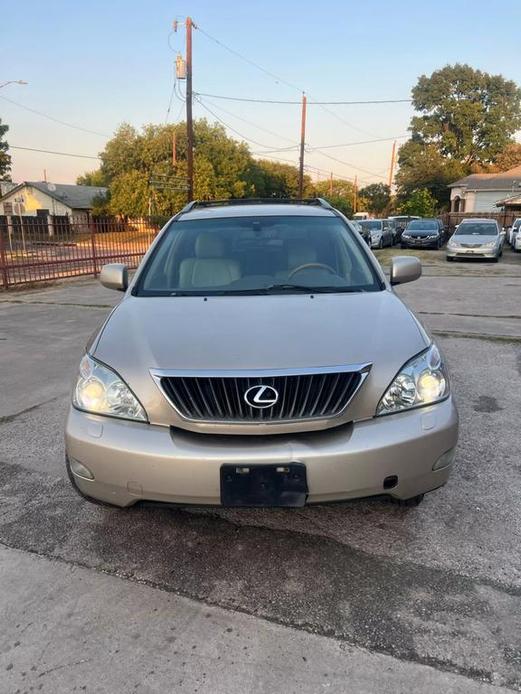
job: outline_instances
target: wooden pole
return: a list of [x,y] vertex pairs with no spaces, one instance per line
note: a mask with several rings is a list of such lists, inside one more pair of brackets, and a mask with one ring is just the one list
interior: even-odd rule
[[389,176],[389,181],[388,183],[390,189],[391,187],[393,182],[394,168],[395,163],[396,145],[396,141],[393,142],[392,150],[390,167]]
[[299,193],[298,198],[303,199],[304,177],[304,155],[305,141],[306,119],[307,98],[303,92],[302,99],[301,122],[300,154],[299,163],[299,172],[298,187]]
[[187,17],[186,22],[186,109],[187,131],[187,176],[188,180],[187,201],[192,202],[194,195],[194,174],[193,151],[194,142],[193,127],[192,104],[193,95],[192,92],[192,21],[190,17]]

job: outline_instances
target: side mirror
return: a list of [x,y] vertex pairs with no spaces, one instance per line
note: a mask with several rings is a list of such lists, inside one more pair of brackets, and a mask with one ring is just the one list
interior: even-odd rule
[[99,278],[102,285],[106,288],[121,291],[126,291],[128,284],[128,269],[126,265],[116,263],[105,265],[102,267]]
[[411,256],[395,256],[391,262],[390,281],[392,285],[402,284],[416,280],[422,275],[422,266],[420,261],[417,257]]

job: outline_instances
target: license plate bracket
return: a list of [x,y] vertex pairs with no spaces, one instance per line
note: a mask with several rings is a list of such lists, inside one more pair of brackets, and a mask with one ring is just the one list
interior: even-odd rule
[[221,502],[223,506],[241,507],[304,507],[308,491],[306,469],[304,463],[286,463],[284,464],[254,465],[240,464],[223,464],[220,469]]

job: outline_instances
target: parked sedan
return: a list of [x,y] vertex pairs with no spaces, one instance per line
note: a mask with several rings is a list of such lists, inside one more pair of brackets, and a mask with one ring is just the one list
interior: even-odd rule
[[440,220],[433,218],[426,218],[411,221],[407,226],[401,237],[401,248],[425,248],[440,249],[444,241],[444,231],[443,226]]
[[421,218],[417,216],[407,215],[390,216],[389,218],[390,222],[394,225],[395,242],[401,242],[401,237],[406,228],[407,224],[414,220]]
[[458,258],[473,258],[490,259],[497,262],[502,253],[503,239],[504,237],[496,220],[490,219],[466,219],[461,222],[447,244],[447,260],[451,261]]
[[359,222],[361,226],[365,228],[370,233],[370,248],[382,248],[386,246],[393,246],[393,232],[389,220],[375,219],[371,220],[363,220]]

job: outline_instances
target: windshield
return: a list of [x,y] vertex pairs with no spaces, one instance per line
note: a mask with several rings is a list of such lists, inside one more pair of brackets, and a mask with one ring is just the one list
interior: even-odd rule
[[171,222],[140,275],[134,293],[138,295],[206,295],[317,292],[378,291],[383,287],[362,246],[358,236],[337,217],[297,216],[254,216],[177,221]]
[[438,225],[436,221],[430,220],[415,220],[417,221],[412,221],[407,225],[407,230],[438,230]]
[[382,224],[381,220],[363,220],[365,221],[360,221],[359,224],[363,227],[369,230],[381,230]]
[[454,235],[469,235],[492,236],[498,235],[498,230],[495,223],[479,222],[471,222],[467,223],[461,223],[456,230]]

